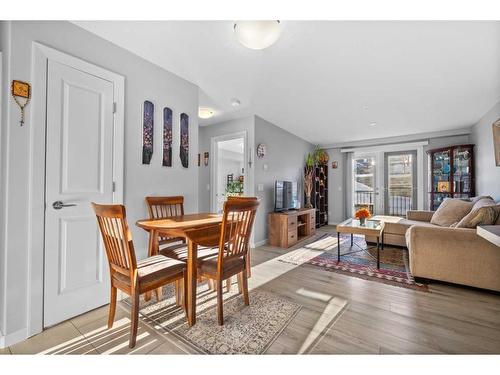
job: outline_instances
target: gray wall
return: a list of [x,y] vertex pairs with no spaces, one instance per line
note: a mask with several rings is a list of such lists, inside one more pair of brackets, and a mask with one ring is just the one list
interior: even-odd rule
[[[246,131],[249,150],[255,150],[254,142],[255,132],[254,116],[248,116],[246,117],[201,127],[199,129],[199,151],[201,155],[201,165],[199,169],[199,184],[198,188],[199,204],[199,210],[202,212],[211,212],[210,201],[210,175],[211,165],[213,161],[213,156],[211,150],[211,139],[218,136]],[[247,177],[248,195],[254,195],[253,176],[253,166],[249,169],[247,165]],[[203,157],[205,151],[210,153],[208,166],[203,166]]]
[[[133,225],[136,220],[148,216],[143,197],[150,194],[183,194],[186,199],[186,212],[198,211],[198,169],[196,165],[198,148],[198,87],[147,61],[68,22],[10,22],[11,31],[11,50],[9,54],[10,70],[4,73],[3,91],[7,92],[8,82],[12,79],[33,81],[31,64],[32,42],[36,41],[125,76],[125,162],[124,199],[139,259],[146,255],[147,234]],[[2,212],[1,228],[3,235],[0,248],[5,252],[2,257],[6,271],[1,304],[5,319],[3,329],[4,335],[25,330],[27,325],[28,261],[27,217],[28,213],[29,140],[31,127],[45,125],[30,123],[30,106],[27,107],[25,127],[18,126],[19,109],[12,100],[2,103],[2,173],[3,197],[9,204]],[[155,152],[150,166],[141,166],[141,105],[146,98],[155,102],[155,124],[161,124],[161,107],[168,106],[174,110],[174,148],[179,149],[179,116],[182,111],[190,116],[190,166],[186,169],[181,167],[178,151],[174,151],[174,168],[161,167],[161,126],[155,126]],[[43,251],[43,244],[33,244],[35,251]],[[2,41],[6,31],[2,28]],[[6,155],[6,145],[9,151]]]
[[[261,202],[256,217],[254,229],[254,240],[256,244],[266,240],[268,236],[267,223],[267,215],[274,210],[274,184],[276,180],[282,180],[297,181],[299,198],[303,205],[302,173],[307,153],[312,151],[313,145],[306,141],[261,118],[257,116],[255,118],[255,145],[262,143],[266,144],[267,148],[267,153],[265,157],[261,158],[255,158],[255,192]],[[259,183],[263,185],[263,191],[259,191],[258,187]],[[268,171],[263,170],[264,164],[268,165]]]
[[[346,173],[346,155],[341,153],[339,148],[332,148],[327,150],[330,158],[328,171],[329,181],[329,224],[336,224],[346,219],[346,208],[345,195],[346,183],[345,179]],[[423,148],[425,161],[423,165],[424,185],[424,209],[428,209],[429,205],[428,186],[428,159],[426,151],[431,149],[445,147],[453,145],[472,143],[469,134],[463,135],[445,136],[430,138],[426,138],[424,134],[420,139],[415,139],[411,141],[427,140],[429,144]],[[379,139],[365,146],[376,146],[377,144],[386,144],[385,139]],[[340,166],[336,169],[331,169],[331,162],[336,160]],[[342,147],[349,148],[348,144]]]
[[473,128],[471,139],[475,146],[475,162],[476,184],[476,191],[477,195],[491,195],[495,200],[500,201],[500,166],[495,166],[493,138],[492,135],[492,123],[500,118],[500,102],[499,102],[489,110]]

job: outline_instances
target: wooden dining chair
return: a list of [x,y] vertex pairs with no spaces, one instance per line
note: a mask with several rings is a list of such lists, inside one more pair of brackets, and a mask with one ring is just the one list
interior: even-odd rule
[[[148,209],[150,219],[164,219],[176,216],[180,216],[184,215],[184,196],[149,196],[145,198]],[[186,242],[184,238],[180,237],[166,237],[160,235],[159,239],[160,253],[164,252],[167,253],[178,248],[186,247]],[[162,248],[161,245],[169,245]]]
[[[259,202],[255,199],[230,199],[224,203],[223,221],[220,227],[218,253],[216,256],[198,260],[198,271],[201,276],[214,280],[216,283],[217,297],[217,315],[219,325],[223,325],[223,297],[222,282],[227,279],[235,275],[239,275],[242,283],[242,292],[245,304],[249,306],[247,267],[247,255],[249,248],[249,242],[254,221]],[[186,232],[189,239],[195,243],[199,244],[203,244],[209,232],[206,228],[196,228]]]
[[117,288],[131,296],[132,303],[131,314],[131,329],[129,343],[130,348],[135,347],[138,325],[139,299],[140,294],[156,289],[166,284],[182,280],[186,283],[186,263],[158,255],[138,261],[136,259],[131,233],[127,223],[125,207],[121,205],[103,205],[91,203],[96,215],[106,252],[110,271],[111,289],[108,328],[112,328],[116,309]]

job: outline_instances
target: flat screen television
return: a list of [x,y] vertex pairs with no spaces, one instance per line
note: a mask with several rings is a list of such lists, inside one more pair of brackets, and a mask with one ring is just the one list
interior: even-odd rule
[[275,211],[281,211],[294,209],[298,209],[298,202],[297,183],[289,181],[275,181]]

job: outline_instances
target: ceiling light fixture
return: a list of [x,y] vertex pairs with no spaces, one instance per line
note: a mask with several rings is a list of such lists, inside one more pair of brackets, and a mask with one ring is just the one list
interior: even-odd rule
[[239,107],[241,104],[240,100],[236,99],[238,98],[234,98],[232,99],[231,100],[231,105],[234,107]]
[[248,48],[258,50],[267,48],[276,42],[280,36],[281,32],[281,25],[279,20],[263,20],[259,21],[238,21],[234,23],[234,32],[237,40],[243,45]]
[[213,109],[206,107],[199,107],[198,117],[202,119],[208,119],[212,117],[213,117],[214,113],[215,113]]
[[377,123],[375,122],[371,122],[369,125],[373,127],[377,125]]

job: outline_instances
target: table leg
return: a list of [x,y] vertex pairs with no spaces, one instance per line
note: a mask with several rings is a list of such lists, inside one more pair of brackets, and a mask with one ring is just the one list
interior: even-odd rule
[[353,245],[353,234],[349,235],[351,236],[351,248]]
[[[159,245],[158,232],[155,230],[150,230],[149,234],[149,238],[148,255],[150,257],[158,254],[159,252]],[[152,292],[150,291],[145,293],[145,300],[148,301],[152,298],[151,297]],[[161,296],[162,294],[162,288],[158,288],[156,291],[157,296]]]
[[380,269],[380,237],[377,237],[377,269]]
[[188,251],[187,274],[187,310],[188,322],[189,326],[193,326],[196,322],[196,301],[197,279],[197,244],[188,239]]
[[337,245],[338,249],[338,262],[340,262],[340,234],[341,233],[337,232],[338,246]]
[[384,250],[384,232],[382,232],[382,236],[381,239],[382,237],[381,244],[381,249]]

